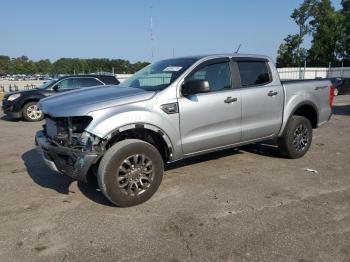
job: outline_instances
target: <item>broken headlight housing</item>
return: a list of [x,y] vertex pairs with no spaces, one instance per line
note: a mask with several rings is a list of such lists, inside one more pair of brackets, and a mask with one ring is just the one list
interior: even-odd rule
[[48,137],[54,142],[60,145],[73,147],[86,146],[91,137],[91,135],[85,131],[86,127],[89,125],[93,118],[89,116],[61,117],[54,118],[47,116],[45,118],[46,122],[45,129]]

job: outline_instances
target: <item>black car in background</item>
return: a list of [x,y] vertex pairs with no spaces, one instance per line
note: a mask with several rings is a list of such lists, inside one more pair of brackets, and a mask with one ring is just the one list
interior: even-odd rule
[[346,78],[338,77],[336,78],[331,78],[329,79],[332,83],[334,87],[334,94],[335,96],[345,94],[350,93],[350,78]]
[[49,81],[37,88],[30,90],[9,93],[4,96],[2,107],[5,114],[12,118],[23,118],[31,122],[42,120],[44,116],[38,108],[37,104],[40,99],[57,94],[79,88],[106,85],[117,85],[120,83],[115,76],[109,75],[72,75],[70,76],[65,76],[61,78]]

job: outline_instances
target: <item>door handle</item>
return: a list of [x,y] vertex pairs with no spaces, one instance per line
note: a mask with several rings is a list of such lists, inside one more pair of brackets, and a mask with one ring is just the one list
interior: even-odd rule
[[228,97],[223,101],[228,104],[238,101],[237,100],[237,98]]
[[272,91],[269,91],[269,93],[267,95],[271,97],[274,96],[275,96],[279,93],[275,91],[270,90]]

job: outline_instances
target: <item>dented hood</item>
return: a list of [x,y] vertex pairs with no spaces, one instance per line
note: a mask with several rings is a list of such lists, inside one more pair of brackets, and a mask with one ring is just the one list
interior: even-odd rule
[[40,109],[45,113],[53,117],[60,117],[79,116],[86,115],[90,112],[106,108],[132,103],[138,102],[150,99],[154,96],[155,92],[149,91],[145,91],[141,89],[116,86],[112,85],[110,86],[103,86],[80,89],[40,100],[39,105]]

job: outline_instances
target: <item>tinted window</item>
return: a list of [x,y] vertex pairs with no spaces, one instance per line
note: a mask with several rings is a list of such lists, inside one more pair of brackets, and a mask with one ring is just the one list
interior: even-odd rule
[[107,85],[111,84],[116,85],[118,85],[120,82],[115,78],[117,77],[111,76],[100,76],[98,77],[99,79],[100,80]]
[[79,84],[76,78],[67,78],[69,79],[65,79],[58,83],[59,87],[59,89],[72,89],[79,88]]
[[211,92],[212,91],[217,91],[231,88],[230,68],[229,63],[230,62],[226,62],[222,63],[219,63],[208,65],[198,70],[193,73],[188,77],[187,77],[186,81],[193,80],[207,80],[209,83]]
[[79,79],[80,85],[80,87],[88,87],[95,86],[104,85],[101,82],[93,78],[81,78]]
[[267,63],[266,62],[244,61],[239,61],[238,64],[239,69],[240,73],[241,81],[243,87],[250,86],[267,84],[267,83],[271,82],[270,76]]

